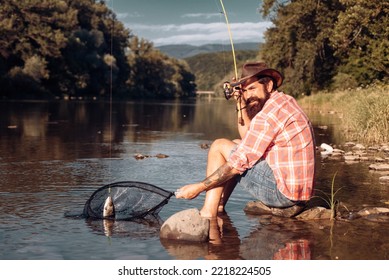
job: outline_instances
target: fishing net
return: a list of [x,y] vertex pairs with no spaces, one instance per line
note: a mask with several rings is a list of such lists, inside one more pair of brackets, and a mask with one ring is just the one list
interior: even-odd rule
[[[143,218],[148,215],[157,215],[163,206],[168,203],[168,201],[174,193],[165,190],[151,184],[139,182],[126,181],[124,182],[118,182],[103,186],[94,192],[86,202],[84,208],[83,215],[84,217],[100,219],[130,220],[139,218]],[[110,197],[113,208],[109,216],[105,216],[104,208],[107,204],[107,200]]]

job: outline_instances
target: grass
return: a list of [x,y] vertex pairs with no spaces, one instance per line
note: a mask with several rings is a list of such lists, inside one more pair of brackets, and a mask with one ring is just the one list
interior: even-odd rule
[[389,85],[376,85],[371,87],[338,91],[330,93],[326,92],[317,93],[300,99],[299,102],[304,108],[326,111],[336,111],[342,119],[339,129],[347,135],[348,140],[353,140],[368,144],[379,144],[389,142]]
[[332,179],[331,190],[331,191],[330,195],[329,195],[323,191],[319,190],[316,190],[324,194],[325,198],[324,198],[320,196],[313,196],[324,200],[329,207],[331,211],[331,213],[330,220],[334,220],[336,216],[336,207],[337,203],[336,196],[338,192],[342,189],[342,187],[338,189],[335,192],[335,180],[337,173],[336,171]]

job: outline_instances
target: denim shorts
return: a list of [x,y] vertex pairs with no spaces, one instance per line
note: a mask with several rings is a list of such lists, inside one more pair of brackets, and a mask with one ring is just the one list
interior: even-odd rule
[[295,202],[288,199],[278,190],[276,181],[272,170],[266,161],[267,160],[261,160],[252,167],[252,168],[245,171],[242,175],[237,178],[237,183],[236,187],[241,187],[246,190],[258,200],[270,207],[274,207],[283,208],[292,206],[296,204]]

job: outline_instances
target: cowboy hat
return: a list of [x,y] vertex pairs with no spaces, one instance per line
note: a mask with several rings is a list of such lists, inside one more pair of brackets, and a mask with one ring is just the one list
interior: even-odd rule
[[245,63],[242,68],[242,74],[240,79],[236,82],[230,85],[234,86],[242,84],[249,79],[253,77],[271,77],[274,83],[274,88],[276,88],[280,87],[283,81],[283,77],[281,73],[274,69],[266,67],[268,66],[263,62],[252,62],[248,63]]

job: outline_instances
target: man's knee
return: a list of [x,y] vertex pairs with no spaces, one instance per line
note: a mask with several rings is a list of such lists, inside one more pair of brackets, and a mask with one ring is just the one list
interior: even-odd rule
[[216,139],[212,144],[210,148],[210,152],[212,153],[214,152],[218,152],[224,155],[228,155],[231,151],[236,145],[237,144],[228,139],[222,138],[218,139]]

